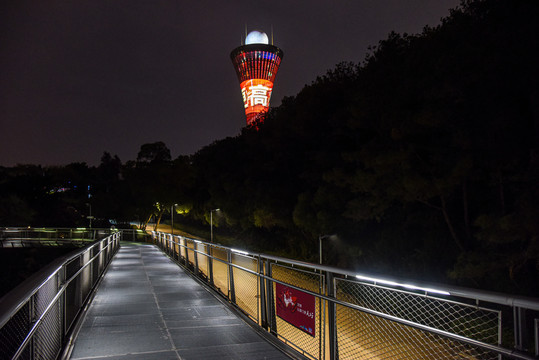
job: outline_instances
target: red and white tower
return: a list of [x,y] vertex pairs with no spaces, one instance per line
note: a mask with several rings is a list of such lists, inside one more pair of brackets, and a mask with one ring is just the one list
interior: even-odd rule
[[256,30],[251,32],[246,36],[245,45],[235,48],[230,55],[239,80],[245,109],[248,126],[256,122],[261,115],[268,111],[271,95],[276,74],[283,57],[282,50],[269,43],[268,36],[264,33]]

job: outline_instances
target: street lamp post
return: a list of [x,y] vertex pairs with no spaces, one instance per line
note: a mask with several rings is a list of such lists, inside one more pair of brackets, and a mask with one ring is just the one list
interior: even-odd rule
[[175,206],[177,206],[177,204],[173,204],[171,207],[171,234],[174,235],[174,214]]
[[92,220],[93,218],[91,210],[91,205],[90,203],[86,203],[86,204],[89,208],[89,216],[88,214],[87,219],[89,219],[89,228],[92,228]]
[[328,238],[331,240],[333,240],[337,238],[338,237],[334,234],[330,235],[319,235],[319,264],[322,265],[323,254],[322,247],[322,243],[324,239]]
[[216,212],[221,210],[218,208],[216,209],[212,209],[210,212],[210,242],[213,243],[213,212]]
[[[336,330],[336,304],[333,302],[328,302],[327,312],[329,329],[328,330],[329,338],[332,339],[329,344],[329,350],[330,358],[333,359],[335,358],[335,350],[336,346],[335,342]],[[328,297],[335,298],[334,287],[333,273],[329,271],[326,271],[325,278],[327,288],[326,286],[325,292]],[[337,234],[327,235],[323,235],[319,234],[319,262],[322,266],[323,253],[322,248],[322,244],[323,240],[327,238],[331,240],[337,240]],[[321,280],[320,285],[320,292],[324,294],[324,291]],[[322,277],[323,271],[321,268],[320,271]]]

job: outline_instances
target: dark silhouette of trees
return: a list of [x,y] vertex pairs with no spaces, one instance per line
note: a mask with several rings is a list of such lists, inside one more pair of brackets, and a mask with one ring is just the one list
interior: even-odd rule
[[196,172],[204,181],[196,183],[207,189],[201,202],[223,208],[229,226],[237,226],[245,233],[268,231],[274,234],[272,248],[284,245],[286,253],[312,260],[316,258],[316,241],[318,234],[338,233],[343,247],[333,262],[438,281],[448,276],[461,284],[523,292],[537,292],[538,228],[538,155],[539,133],[537,103],[538,24],[534,19],[539,12],[538,3],[530,1],[477,0],[464,2],[435,28],[426,27],[420,35],[391,33],[374,48],[362,64],[342,63],[304,88],[297,96],[283,99],[282,105],[270,112],[256,130],[246,128],[240,136],[217,142],[199,152],[192,160]]
[[171,161],[171,156],[170,151],[163,142],[156,142],[142,145],[138,153],[137,158],[137,163],[160,163],[167,162]]

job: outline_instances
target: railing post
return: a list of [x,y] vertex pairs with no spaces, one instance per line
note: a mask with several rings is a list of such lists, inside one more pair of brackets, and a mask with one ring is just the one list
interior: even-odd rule
[[514,331],[514,335],[515,349],[522,351],[526,351],[524,344],[524,339],[527,338],[526,328],[525,323],[526,325],[526,319],[525,311],[527,310],[519,307],[514,307],[513,309]]
[[189,261],[187,241],[186,241],[184,237],[183,241],[185,248],[184,246],[185,258],[185,266],[188,267],[189,267]]
[[[60,343],[65,338],[67,326],[66,322],[67,318],[66,313],[67,306],[66,305],[66,292],[64,291],[58,301],[60,308],[59,314],[60,318],[60,327],[61,325],[60,334]],[[59,276],[57,290],[56,288],[57,293],[65,284],[67,280],[67,273],[66,264],[64,263],[58,275]]]
[[165,253],[165,254],[169,255],[169,251],[168,247],[169,243],[168,240],[168,236],[167,234],[163,234],[162,236],[163,242],[163,248],[162,248]]
[[232,258],[232,253],[230,249],[227,249],[227,257],[229,269],[229,293],[230,299],[233,304],[236,304],[235,294],[234,279],[233,273]]
[[[28,330],[31,329],[36,322],[37,320],[37,313],[35,301],[34,301],[36,294],[30,296],[28,303],[29,303],[29,314],[28,312],[29,320],[29,326]],[[33,336],[30,340],[29,344],[27,346],[29,349],[29,358],[31,359],[35,359],[35,341]],[[14,358],[17,359],[20,355],[15,354]]]
[[198,255],[197,250],[198,250],[198,246],[196,241],[193,241],[193,248],[194,258],[194,262],[195,270],[194,268],[195,275],[198,275],[199,273],[198,259]]
[[263,328],[267,330],[268,326],[267,323],[266,306],[265,284],[263,274],[264,276],[264,264],[259,254],[258,259],[258,270],[259,284],[260,292],[259,294],[261,312],[261,316],[260,323]]
[[273,296],[273,284],[271,280],[272,276],[272,270],[271,265],[269,260],[266,260],[265,264],[266,284],[265,288],[266,290],[266,310],[267,324],[269,328],[270,332],[275,331],[274,322],[275,317],[273,303],[274,305]]
[[[335,360],[336,358],[337,347],[336,336],[336,306],[334,302],[328,300],[328,325],[329,347],[330,360]],[[334,278],[332,272],[326,272],[326,276],[327,296],[330,298],[335,298],[334,283]]]
[[167,235],[163,233],[161,237],[162,241],[162,248],[165,253],[168,254],[167,239]]
[[213,287],[214,283],[213,276],[213,247],[210,243],[210,245],[206,245],[208,248],[208,267],[209,279],[210,283]]
[[539,319],[534,319],[534,336],[535,352],[535,356],[538,357],[539,357]]

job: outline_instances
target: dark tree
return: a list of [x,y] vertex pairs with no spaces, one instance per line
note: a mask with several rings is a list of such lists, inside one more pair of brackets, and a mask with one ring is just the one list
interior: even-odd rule
[[170,151],[167,147],[163,142],[159,141],[159,142],[145,144],[141,146],[140,150],[137,156],[137,162],[142,163],[159,163],[171,161],[171,155]]

